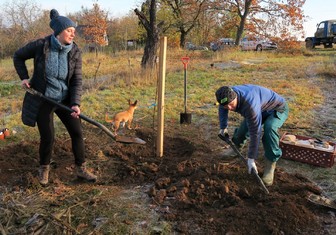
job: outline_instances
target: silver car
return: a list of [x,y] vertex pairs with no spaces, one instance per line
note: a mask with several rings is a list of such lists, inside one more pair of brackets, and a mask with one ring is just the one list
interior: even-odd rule
[[253,50],[257,51],[268,50],[276,50],[277,48],[277,44],[271,41],[264,39],[263,39],[256,37],[246,37],[241,40],[241,44],[240,45],[242,50]]

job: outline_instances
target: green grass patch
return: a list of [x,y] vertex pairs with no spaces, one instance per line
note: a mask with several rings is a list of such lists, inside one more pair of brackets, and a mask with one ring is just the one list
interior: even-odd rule
[[16,93],[19,89],[21,89],[21,87],[19,87],[16,83],[12,82],[1,82],[0,85],[0,97],[6,97]]

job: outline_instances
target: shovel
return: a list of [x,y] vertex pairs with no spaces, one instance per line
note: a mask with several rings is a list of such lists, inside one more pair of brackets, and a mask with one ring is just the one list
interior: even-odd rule
[[[246,164],[247,164],[247,160],[245,158],[240,152],[230,139],[228,135],[224,136],[220,134],[219,133],[219,138],[226,142],[226,143],[230,145],[230,146],[244,162]],[[264,183],[258,174],[254,169],[252,169],[252,173],[255,177],[257,180],[257,181],[263,190],[266,194],[269,194],[269,192]]]
[[[84,120],[96,126],[102,130],[109,136],[117,142],[126,143],[145,144],[146,144],[146,142],[140,138],[134,137],[119,136],[115,135],[106,127],[100,123],[80,113],[79,117]],[[45,96],[41,93],[31,88],[27,88],[27,92],[28,92],[33,95],[37,96],[46,101],[53,104],[62,109],[70,112],[71,113],[75,111],[71,109],[71,108],[49,98]]]
[[191,122],[192,117],[191,113],[187,113],[187,66],[190,60],[190,58],[188,57],[182,57],[181,59],[184,66],[184,113],[180,113],[180,124],[187,123],[185,124],[190,124]]
[[324,196],[320,196],[315,194],[311,194],[309,195],[308,195],[307,199],[311,202],[317,205],[322,206],[327,208],[332,209],[336,211],[336,201],[334,201],[329,198]]

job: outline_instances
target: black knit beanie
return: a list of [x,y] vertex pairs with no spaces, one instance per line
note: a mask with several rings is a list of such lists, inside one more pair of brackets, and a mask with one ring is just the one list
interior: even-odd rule
[[57,10],[56,9],[52,9],[50,12],[50,17],[51,21],[50,22],[50,26],[53,30],[54,31],[54,35],[56,36],[62,32],[64,30],[70,27],[76,27],[76,24],[70,19],[64,16],[60,16]]
[[217,102],[221,105],[226,105],[230,103],[232,101],[237,97],[237,95],[232,88],[227,86],[223,86],[217,90],[215,94],[216,96]]

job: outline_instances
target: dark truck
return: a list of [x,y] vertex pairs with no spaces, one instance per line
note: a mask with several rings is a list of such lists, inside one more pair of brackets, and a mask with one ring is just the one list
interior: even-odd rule
[[317,29],[315,33],[314,37],[307,37],[305,40],[307,50],[308,49],[312,49],[319,45],[324,45],[324,48],[333,48],[333,44],[336,43],[336,20],[327,20],[321,22],[317,25]]

